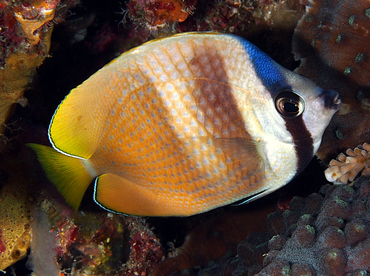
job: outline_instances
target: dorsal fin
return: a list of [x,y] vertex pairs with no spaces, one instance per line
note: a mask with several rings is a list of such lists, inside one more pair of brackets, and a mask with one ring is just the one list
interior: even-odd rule
[[54,114],[49,127],[49,138],[54,148],[68,155],[86,159],[90,158],[98,146],[102,138],[102,134],[106,119],[110,114],[112,107],[117,99],[117,95],[114,95],[117,84],[119,81],[115,73],[120,62],[112,62],[110,66],[105,66],[76,88],[72,90],[60,104]]

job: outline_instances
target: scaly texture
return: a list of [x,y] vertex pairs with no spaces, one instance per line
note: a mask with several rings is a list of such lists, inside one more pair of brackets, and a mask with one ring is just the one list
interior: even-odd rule
[[[50,162],[51,151],[44,155],[46,148],[33,146],[48,176],[71,205],[78,208],[79,202],[77,194],[83,195],[91,181],[96,178],[94,196],[97,203],[108,210],[137,215],[166,216],[173,215],[184,216],[203,212],[247,197],[258,198],[283,186],[305,167],[318,149],[323,131],[340,105],[338,93],[332,90],[323,90],[310,81],[280,66],[252,44],[236,36],[213,33],[187,33],[147,43],[123,54],[97,72],[70,93],[59,106],[50,123],[49,138],[56,151],[53,155],[54,162]],[[58,152],[80,160],[78,165],[58,156]],[[57,174],[69,177],[68,181],[58,178]],[[84,180],[76,178],[80,170]]]

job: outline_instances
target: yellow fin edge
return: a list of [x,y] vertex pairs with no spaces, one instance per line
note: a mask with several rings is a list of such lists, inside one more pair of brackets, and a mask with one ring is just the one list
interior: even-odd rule
[[86,167],[88,161],[62,154],[51,147],[30,143],[26,145],[34,150],[40,163],[48,178],[56,187],[59,192],[70,206],[76,210],[78,210],[84,195],[88,187],[96,176],[92,175],[91,168]]

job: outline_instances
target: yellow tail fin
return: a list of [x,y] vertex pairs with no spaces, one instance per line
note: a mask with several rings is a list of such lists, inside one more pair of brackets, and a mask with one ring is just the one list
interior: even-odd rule
[[37,144],[26,144],[36,152],[38,159],[48,178],[53,183],[69,205],[77,210],[88,187],[92,181],[96,176],[94,171],[89,164],[87,160],[80,159],[62,154],[50,147]]

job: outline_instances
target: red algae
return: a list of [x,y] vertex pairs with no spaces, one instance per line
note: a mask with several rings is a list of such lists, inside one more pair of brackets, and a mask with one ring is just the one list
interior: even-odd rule
[[121,275],[135,276],[138,275],[148,275],[152,272],[154,267],[164,260],[165,256],[164,251],[159,241],[154,234],[147,224],[144,219],[131,217],[128,220],[128,229],[130,232],[130,244],[131,252],[130,250],[129,260],[124,266],[123,271]]
[[170,24],[174,22],[182,22],[186,20],[189,15],[195,8],[197,0],[189,0],[185,1],[177,0],[152,0],[148,1],[136,0],[131,0],[127,5],[128,8],[131,14],[136,17],[142,16],[144,21],[154,27],[160,25],[166,24]]
[[68,250],[72,243],[76,242],[78,237],[79,227],[76,225],[72,223],[72,221],[66,218],[66,219],[62,221],[58,221],[57,225],[55,226],[56,238],[58,240],[57,243],[58,244],[55,249],[57,253],[59,256],[64,254],[69,251]]
[[[149,275],[155,266],[164,259],[164,251],[160,243],[144,219],[131,217],[104,212],[83,212],[79,211],[72,216],[69,208],[63,204],[44,199],[36,209],[37,225],[34,226],[37,238],[32,244],[29,267],[33,269],[35,273],[45,271],[41,264],[45,261],[49,267],[59,271],[59,275],[113,275]],[[48,241],[43,242],[38,233],[48,233]],[[42,252],[49,252],[47,256]]]
[[5,247],[3,239],[3,234],[1,230],[0,231],[0,254],[4,253],[6,249],[6,245]]
[[[244,37],[257,35],[262,33],[271,32],[273,33],[271,40],[268,44],[274,45],[278,45],[286,50],[291,48],[290,44],[291,34],[297,22],[304,12],[304,6],[296,1],[292,0],[284,1],[259,1],[255,0],[247,1],[242,1],[224,0],[218,1],[196,0],[153,0],[147,1],[137,0],[133,0],[126,4],[124,15],[123,24],[127,29],[127,37],[140,43],[144,42],[154,37],[165,37],[171,34],[176,33],[196,31],[217,31],[237,34]],[[291,51],[286,51],[289,56]],[[273,52],[277,49],[273,47]],[[126,46],[122,47],[126,50]]]
[[130,17],[134,24],[150,31],[150,32],[154,32],[166,26],[168,26],[174,23],[180,23],[185,21],[195,8],[197,0],[152,0],[148,1],[138,0],[132,0],[126,5],[130,14]]

